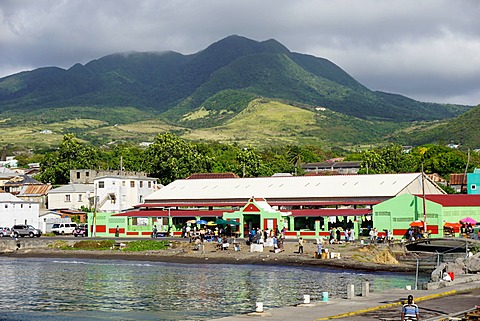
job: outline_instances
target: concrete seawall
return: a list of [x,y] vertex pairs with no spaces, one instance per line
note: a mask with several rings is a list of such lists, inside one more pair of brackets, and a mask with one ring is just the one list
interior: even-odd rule
[[[48,248],[52,244],[53,244],[59,240],[54,240],[38,238],[30,238],[20,238],[16,239],[12,238],[0,238],[0,253],[11,253],[16,251],[20,249],[31,249]],[[72,245],[77,241],[73,240],[61,240],[68,243]]]

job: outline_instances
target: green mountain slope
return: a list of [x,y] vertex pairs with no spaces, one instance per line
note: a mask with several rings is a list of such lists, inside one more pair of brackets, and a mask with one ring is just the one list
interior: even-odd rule
[[[225,125],[243,112],[252,101],[259,98],[301,108],[314,114],[320,107],[335,113],[337,118],[345,117],[342,122],[362,124],[355,129],[362,141],[377,140],[384,127],[403,128],[406,122],[442,120],[455,117],[469,110],[470,106],[436,104],[419,102],[404,96],[372,91],[358,82],[339,67],[326,59],[289,51],[285,46],[272,39],[260,42],[238,36],[231,36],[214,43],[196,54],[186,55],[170,51],[158,53],[144,53],[134,52],[110,55],[91,61],[85,65],[77,64],[66,70],[54,67],[42,68],[13,75],[0,79],[0,117],[4,119],[3,128],[28,121],[27,117],[42,115],[40,119],[45,123],[55,122],[55,117],[62,119],[92,119],[111,125],[133,123],[155,117],[185,131],[212,128]],[[328,128],[312,128],[307,126],[294,135],[308,135],[312,133],[328,132]],[[333,121],[320,125],[333,127]],[[138,110],[136,117],[130,110]],[[110,112],[118,108],[118,113]],[[313,126],[320,126],[317,121]]]
[[439,142],[461,144],[462,146],[476,149],[480,148],[480,133],[479,129],[480,119],[480,104],[465,113],[451,120],[440,122],[436,122],[420,123],[404,130],[400,130],[392,135],[390,139],[397,142],[402,143],[408,142],[409,144],[418,145],[434,142]]

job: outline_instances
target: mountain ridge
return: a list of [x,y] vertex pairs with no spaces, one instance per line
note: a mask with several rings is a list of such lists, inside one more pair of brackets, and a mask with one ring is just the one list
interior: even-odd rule
[[[193,54],[185,55],[174,51],[113,53],[90,61],[83,65],[78,63],[67,69],[52,67],[41,68],[8,76],[0,79],[0,115],[17,117],[21,113],[63,108],[70,111],[72,107],[88,110],[93,120],[100,117],[91,112],[91,108],[104,109],[136,108],[145,117],[156,117],[170,124],[190,130],[222,125],[246,108],[255,98],[276,101],[313,111],[317,108],[325,108],[352,118],[342,118],[346,125],[356,119],[394,123],[397,128],[405,127],[404,123],[416,121],[430,121],[454,118],[469,110],[471,106],[419,102],[401,95],[370,90],[328,59],[292,52],[274,38],[259,42],[235,34],[220,40]],[[380,122],[371,126],[383,126]],[[112,121],[103,117],[101,121]]]

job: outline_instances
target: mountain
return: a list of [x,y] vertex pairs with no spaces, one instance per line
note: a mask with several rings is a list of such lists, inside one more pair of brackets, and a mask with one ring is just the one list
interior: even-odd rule
[[[112,54],[89,62],[84,65],[76,64],[67,70],[55,67],[42,68],[5,77],[0,80],[0,114],[5,121],[0,125],[4,127],[26,121],[21,117],[42,115],[39,119],[45,124],[63,120],[83,118],[99,120],[110,124],[125,124],[148,119],[157,118],[179,128],[180,132],[226,125],[231,122],[254,101],[260,99],[278,102],[313,112],[323,109],[346,116],[340,118],[345,126],[354,122],[371,122],[369,125],[392,129],[392,123],[398,128],[411,121],[429,121],[452,118],[470,110],[470,106],[424,103],[399,95],[372,91],[358,82],[339,67],[326,59],[289,51],[285,46],[273,39],[259,42],[239,36],[229,36],[194,54],[186,55],[171,51],[142,53],[138,52]],[[376,140],[384,133],[380,128],[372,139]],[[122,118],[122,109],[128,109],[127,115]],[[131,113],[132,108],[139,111]]]
[[421,123],[411,127],[407,130],[398,131],[392,136],[391,140],[401,143],[407,142],[414,145],[420,145],[435,142],[439,142],[459,144],[464,147],[468,147],[476,149],[480,148],[480,133],[479,129],[480,117],[480,105],[475,107],[453,119],[441,122],[430,122],[422,124]]

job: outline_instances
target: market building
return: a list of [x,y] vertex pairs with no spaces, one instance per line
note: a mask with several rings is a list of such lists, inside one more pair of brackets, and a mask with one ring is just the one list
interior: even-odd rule
[[[160,231],[169,231],[174,235],[180,235],[182,226],[190,222],[203,221],[210,222],[227,217],[238,219],[243,238],[253,228],[267,229],[277,225],[280,229],[287,228],[287,237],[301,237],[312,238],[328,236],[329,227],[336,226],[342,227],[351,226],[356,230],[356,236],[364,234],[374,226],[372,215],[374,206],[403,194],[439,194],[445,193],[441,188],[421,173],[406,173],[400,174],[308,176],[280,177],[199,179],[183,179],[175,181],[146,197],[144,202],[135,206],[134,210],[116,214],[97,213],[95,223],[97,235],[112,235],[118,225],[121,236],[142,236],[151,235],[152,227],[156,226]],[[244,208],[252,200],[263,200],[276,212],[275,217],[269,217],[270,213],[260,211],[259,213],[245,212],[243,217],[233,217],[234,213]],[[88,222],[94,223],[91,214]]]
[[410,229],[423,232],[423,225],[426,218],[427,233],[432,237],[437,237],[452,236],[445,227],[453,226],[453,232],[458,236],[460,232],[460,221],[469,217],[474,219],[480,221],[480,195],[457,194],[439,195],[434,195],[426,194],[424,198],[422,195],[402,194],[374,206],[373,211],[373,217],[374,225],[380,231],[390,230],[395,238],[402,238],[407,236]]

